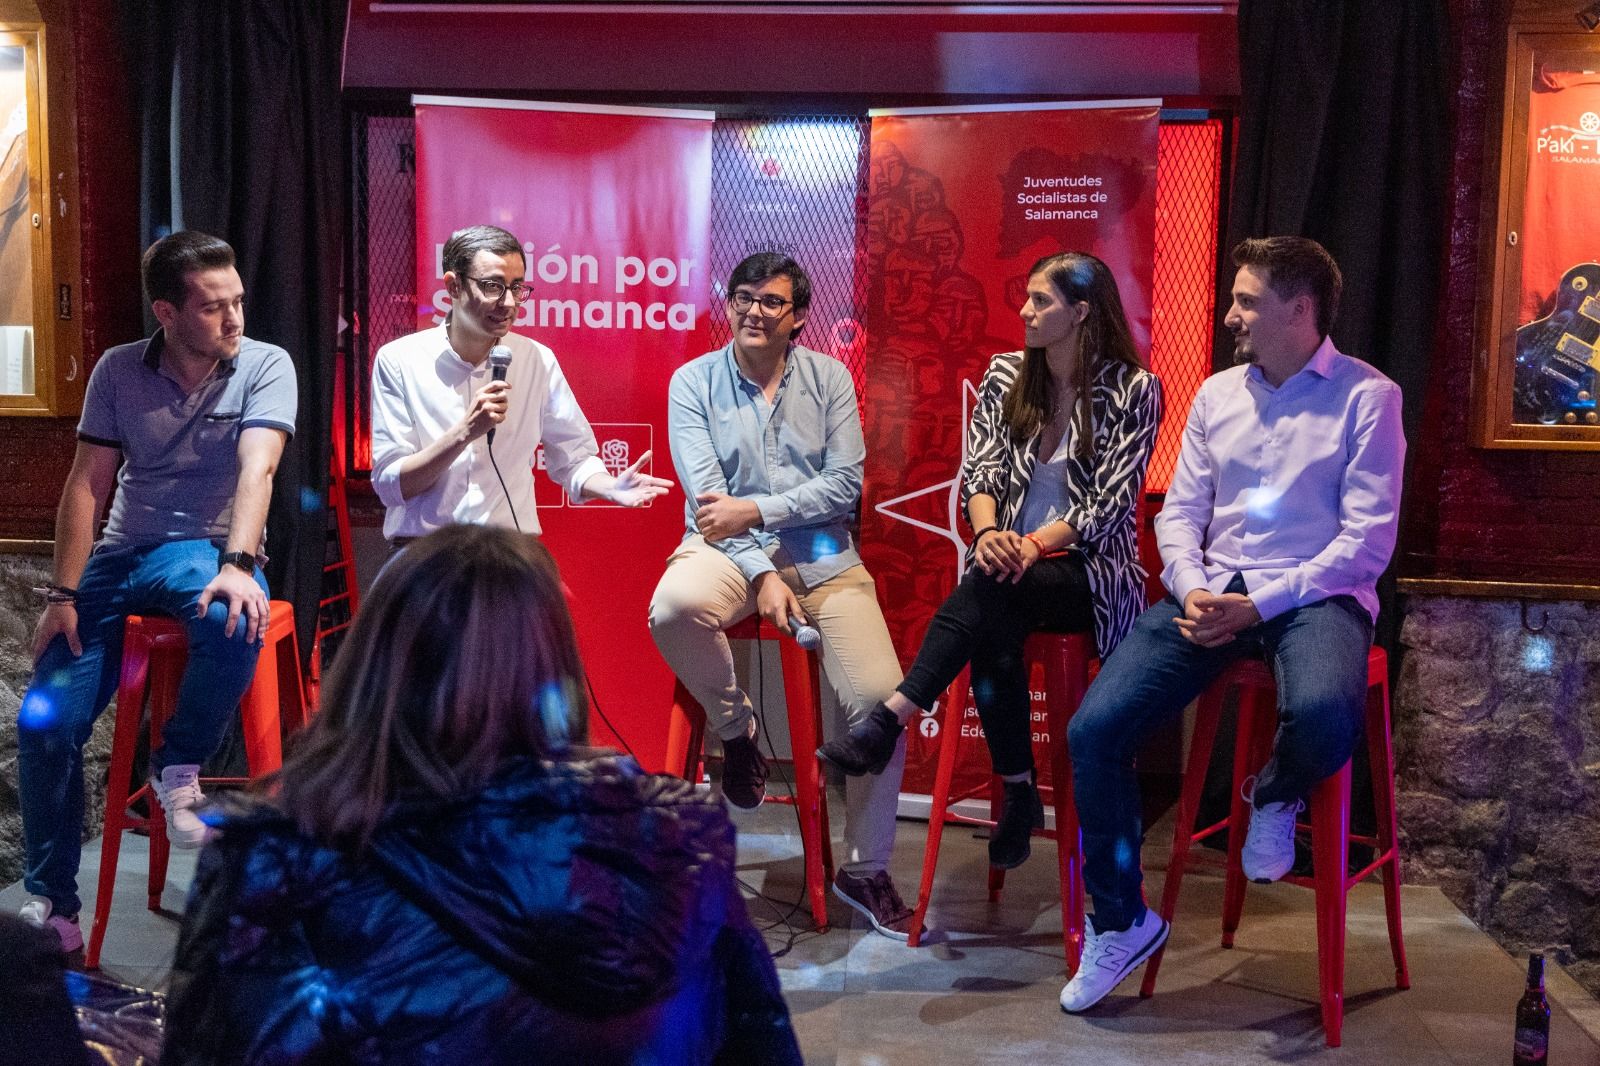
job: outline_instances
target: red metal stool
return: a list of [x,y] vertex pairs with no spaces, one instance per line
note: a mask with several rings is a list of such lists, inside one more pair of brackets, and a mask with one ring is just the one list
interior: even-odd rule
[[[1365,726],[1377,823],[1376,837],[1349,833],[1351,766],[1349,762],[1314,788],[1309,800],[1314,876],[1282,879],[1315,890],[1321,1009],[1327,1046],[1341,1045],[1347,894],[1354,885],[1381,868],[1389,937],[1399,990],[1410,988],[1401,928],[1400,881],[1394,790],[1387,655],[1381,647],[1373,647],[1369,653]],[[1162,896],[1161,915],[1169,922],[1173,917],[1191,845],[1225,828],[1240,826],[1239,832],[1230,832],[1225,884],[1222,946],[1232,948],[1247,884],[1240,861],[1249,809],[1241,794],[1244,780],[1268,759],[1278,720],[1276,685],[1270,669],[1262,661],[1248,660],[1235,664],[1201,696],[1177,817],[1173,848]],[[1241,691],[1234,759],[1230,816],[1196,833],[1194,823],[1226,692],[1235,686]],[[1374,860],[1355,874],[1347,873],[1348,846],[1351,841],[1375,848]],[[1165,947],[1149,959],[1140,995],[1152,996]]]
[[[821,741],[821,695],[818,659],[755,615],[724,630],[729,639],[770,640],[778,641],[787,703],[796,792],[794,796],[768,796],[766,801],[797,806],[802,839],[806,880],[814,922],[820,931],[828,928],[826,898],[834,873],[826,800],[815,751]],[[681,681],[676,679],[667,738],[666,765],[668,772],[680,772],[686,780],[697,781],[701,764],[706,714]]]
[[[1066,730],[1088,687],[1095,650],[1092,633],[1060,634],[1041,632],[1030,635],[1024,652],[1030,677],[1035,663],[1043,663],[1047,696],[1047,722],[1050,734],[1051,798],[1056,814],[1056,829],[1035,831],[1034,835],[1057,840],[1062,903],[1063,937],[1068,974],[1076,972],[1081,952],[1084,926],[1084,897],[1079,827],[1072,792],[1072,775],[1066,740]],[[944,719],[920,886],[908,944],[913,947],[921,944],[944,825],[948,823],[993,827],[1001,812],[1002,782],[996,775],[989,783],[991,818],[981,819],[955,813],[949,808],[982,792],[982,787],[952,797],[953,778],[963,743],[960,725],[970,693],[970,674],[965,669],[951,689]],[[989,901],[998,901],[1005,879],[1005,870],[989,868]]]
[[[116,793],[131,780],[146,691],[150,696],[150,749],[160,747],[162,727],[172,715],[188,649],[184,625],[168,616],[136,616],[126,618],[110,768],[110,791],[107,798],[94,917],[85,963],[89,969],[97,968],[110,912],[123,831],[143,826],[149,836],[148,909],[159,911],[170,851],[164,816],[147,781],[120,801]],[[241,700],[241,720],[250,779],[278,769],[282,761],[282,728],[297,729],[306,723],[304,692],[301,684],[292,605],[285,601],[270,601],[268,626],[254,679]],[[244,785],[248,778],[204,778],[203,784]],[[143,799],[150,814],[143,818],[129,814],[126,808]]]

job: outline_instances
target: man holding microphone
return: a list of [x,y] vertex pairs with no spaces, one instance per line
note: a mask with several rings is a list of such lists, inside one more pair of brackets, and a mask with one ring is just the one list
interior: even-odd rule
[[621,506],[640,507],[669,490],[672,482],[643,473],[650,451],[613,477],[599,457],[595,436],[549,347],[510,331],[532,287],[526,280],[526,258],[516,236],[495,226],[480,225],[456,231],[444,245],[442,261],[452,308],[442,324],[393,341],[379,349],[374,365],[371,416],[373,484],[386,509],[384,534],[395,551],[428,532],[453,523],[502,525],[534,535],[540,532],[534,500],[533,471],[536,450],[544,444],[544,467],[576,504],[599,498]]

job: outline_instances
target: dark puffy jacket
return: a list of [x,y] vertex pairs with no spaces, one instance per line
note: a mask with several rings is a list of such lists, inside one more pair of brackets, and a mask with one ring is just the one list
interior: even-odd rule
[[515,764],[475,797],[447,803],[400,805],[378,830],[369,856],[359,863],[302,835],[281,813],[260,806],[229,816],[201,859],[174,961],[164,1064],[318,1064],[683,1063],[800,1063],[800,1055],[771,961],[734,884],[734,831],[719,803],[675,778],[644,774],[630,758],[605,757],[564,762]]

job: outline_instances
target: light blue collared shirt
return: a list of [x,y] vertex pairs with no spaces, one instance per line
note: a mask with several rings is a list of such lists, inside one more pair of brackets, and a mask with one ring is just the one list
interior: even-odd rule
[[1341,354],[1326,338],[1303,368],[1275,389],[1255,365],[1230,368],[1205,380],[1192,403],[1164,508],[1155,522],[1166,587],[1180,603],[1202,586],[1219,595],[1236,572],[1241,576],[1262,620],[1339,594],[1352,595],[1377,619],[1376,583],[1395,547],[1405,450],[1399,387],[1368,364]]
[[807,587],[813,587],[861,562],[850,533],[850,520],[860,502],[865,451],[853,382],[844,366],[832,357],[792,344],[773,403],[739,371],[731,342],[678,368],[669,385],[668,429],[674,467],[687,498],[687,535],[698,533],[694,518],[697,494],[722,493],[755,501],[762,515],[761,527],[712,545],[728,554],[749,580],[776,568],[770,557],[781,545]]

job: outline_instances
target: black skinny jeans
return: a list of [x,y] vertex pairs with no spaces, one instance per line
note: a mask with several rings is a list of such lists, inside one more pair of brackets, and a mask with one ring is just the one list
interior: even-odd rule
[[[995,580],[973,565],[933,617],[916,658],[898,691],[924,711],[932,706],[970,661],[973,695],[997,774],[1021,774],[1033,769],[1029,690],[1023,651],[1027,635],[1038,630],[1067,633],[1093,629],[1093,608],[1084,560],[1078,552],[1039,560],[1016,585]],[[946,728],[954,728],[960,708],[946,714]]]

